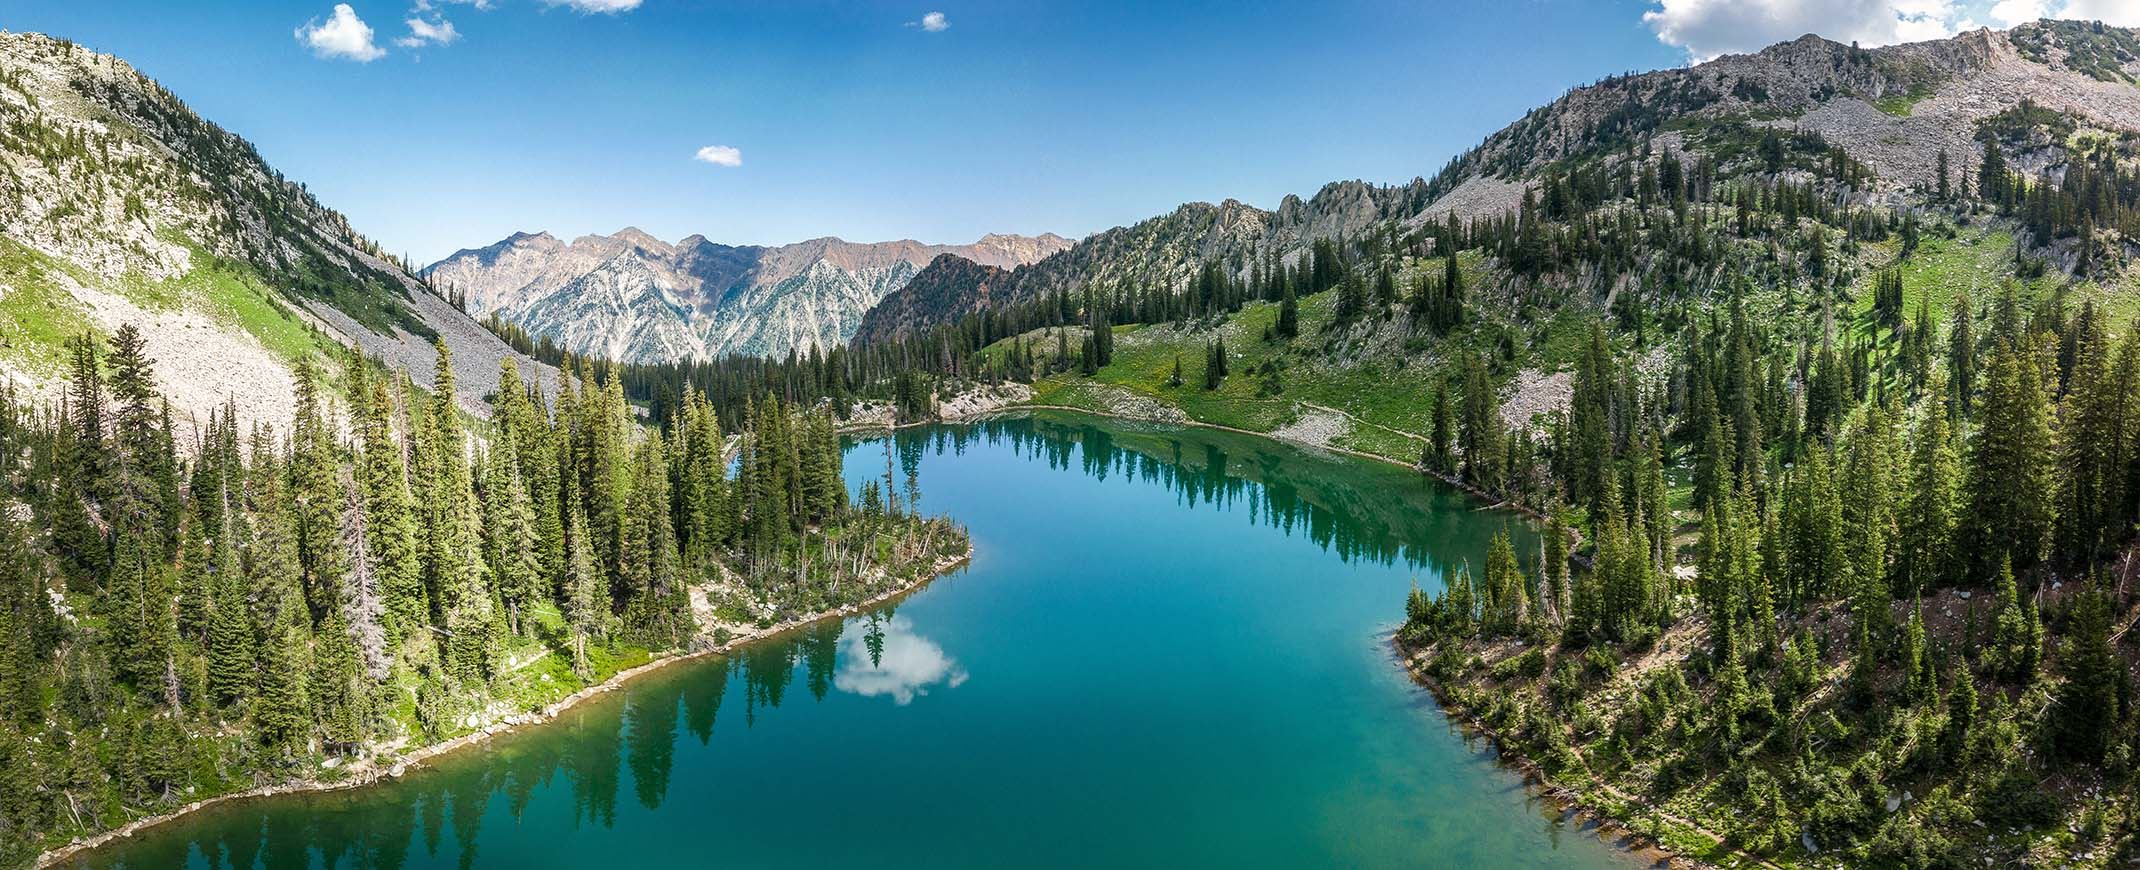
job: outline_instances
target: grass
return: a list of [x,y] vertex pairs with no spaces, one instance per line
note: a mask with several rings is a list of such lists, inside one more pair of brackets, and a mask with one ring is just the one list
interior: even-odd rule
[[34,375],[54,375],[66,365],[64,343],[91,328],[86,307],[60,287],[55,275],[66,268],[52,258],[0,236],[0,356]]
[[1931,96],[1931,90],[1922,88],[1914,88],[1904,93],[1890,94],[1872,102],[1874,106],[1884,113],[1897,117],[1910,117],[1913,111],[1914,105]]
[[1877,272],[1890,267],[1900,268],[1903,278],[1903,322],[1913,320],[1921,302],[1929,305],[1934,321],[1944,328],[1950,313],[1950,304],[1960,292],[1967,291],[1974,303],[1980,307],[1995,301],[2011,282],[2022,302],[2030,302],[2056,290],[2058,282],[2051,276],[2028,281],[2018,280],[2013,257],[2014,237],[2008,230],[1966,226],[1952,239],[1927,231],[1915,252],[1907,260],[1899,259],[1900,240],[1866,244],[1863,256],[1871,264],[1852,286],[1851,321],[1861,338],[1871,338],[1879,329],[1871,316]]
[[[1125,394],[1179,410],[1194,421],[1268,434],[1298,420],[1314,406],[1336,409],[1352,419],[1351,430],[1331,441],[1334,446],[1407,462],[1417,459],[1431,425],[1432,396],[1443,379],[1439,353],[1452,345],[1467,347],[1487,339],[1464,330],[1441,340],[1410,334],[1404,306],[1373,310],[1348,329],[1332,329],[1338,293],[1328,290],[1299,300],[1299,337],[1265,341],[1265,331],[1275,329],[1280,305],[1255,301],[1230,316],[1189,323],[1118,326],[1114,360],[1089,377],[1072,371],[1036,378],[1034,402],[1104,412],[1117,410]],[[1582,317],[1572,313],[1545,323],[1545,349],[1532,355],[1532,362],[1552,368],[1575,357],[1587,333]],[[1215,391],[1202,388],[1206,347],[1216,337],[1223,337],[1229,354],[1229,375]],[[994,344],[983,352],[999,359],[1013,340],[1027,341],[1042,359],[1052,355],[1056,342],[1053,331],[1042,329]],[[1467,281],[1476,287],[1488,270],[1474,252],[1458,260]],[[1440,273],[1441,259],[1417,262],[1414,267]],[[1170,384],[1178,358],[1182,384]]]

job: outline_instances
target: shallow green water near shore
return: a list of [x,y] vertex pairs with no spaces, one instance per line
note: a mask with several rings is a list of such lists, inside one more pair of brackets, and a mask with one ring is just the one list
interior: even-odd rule
[[[951,514],[971,527],[978,553],[970,566],[869,615],[820,623],[730,656],[676,666],[570,711],[553,723],[448,757],[397,782],[339,793],[281,797],[214,808],[88,855],[87,866],[167,867],[768,866],[1631,866],[1632,860],[1574,829],[1447,725],[1432,702],[1395,664],[1387,641],[1413,579],[1430,588],[1459,563],[1482,564],[1488,536],[1516,520],[1397,467],[1306,451],[1235,433],[1146,426],[1053,414],[899,433],[890,457],[898,479],[916,469],[925,511]],[[855,443],[846,460],[851,485],[885,474],[885,442]],[[1535,540],[1518,526],[1518,552],[1536,552]]]

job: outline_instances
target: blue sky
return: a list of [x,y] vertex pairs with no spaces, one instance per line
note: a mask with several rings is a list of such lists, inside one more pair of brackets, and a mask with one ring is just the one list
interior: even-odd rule
[[1184,201],[1235,198],[1263,206],[1341,178],[1393,183],[1432,173],[1455,154],[1568,87],[1614,73],[1670,66],[1811,31],[1876,44],[2059,11],[2140,16],[2140,0],[1479,0],[1457,3],[1380,0],[1074,3],[935,1],[847,3],[794,0],[348,0],[345,12],[332,0],[0,0],[0,28],[50,32],[126,58],[209,118],[252,140],[270,162],[349,215],[361,231],[423,262],[524,229],[570,236],[634,225],[671,240],[696,232],[729,243],[781,243],[819,236],[963,243],[988,232],[1084,234],[1167,211]]

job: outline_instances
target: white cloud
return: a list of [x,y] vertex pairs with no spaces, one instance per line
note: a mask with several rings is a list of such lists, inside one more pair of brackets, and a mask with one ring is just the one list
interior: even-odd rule
[[1970,25],[1955,0],[1651,0],[1657,6],[1642,17],[1663,43],[1685,49],[1691,62],[1701,62],[1722,54],[1750,52],[1809,33],[1868,47],[1949,36]]
[[479,11],[488,11],[494,8],[491,0],[415,0],[414,11],[419,12],[426,12],[432,10],[434,2],[462,5],[468,5]]
[[725,167],[739,167],[742,163],[742,156],[740,150],[734,147],[722,145],[708,145],[698,149],[693,159],[710,164]]
[[910,22],[910,26],[917,26],[924,31],[932,33],[942,32],[948,29],[950,25],[945,14],[940,11],[930,11],[922,16],[918,22]]
[[1987,14],[1992,21],[2002,28],[2009,27],[2047,17],[2050,12],[2048,0],[2001,0],[1991,6]]
[[616,14],[632,10],[641,5],[642,0],[543,0],[550,6],[566,6],[583,13]]
[[404,21],[410,31],[408,35],[395,40],[396,44],[406,48],[417,48],[428,44],[444,46],[457,41],[461,37],[452,22],[441,17],[434,23],[418,17],[413,17]]
[[316,55],[323,58],[337,58],[368,62],[383,56],[386,52],[373,42],[374,30],[359,18],[349,3],[336,4],[327,22],[315,19],[296,29],[294,35]]
[[2140,26],[2140,3],[2133,0],[2069,0],[2058,12],[2057,17],[2075,20],[2099,20],[2111,25],[2130,27]]
[[882,624],[880,653],[873,658],[868,648],[869,635],[862,633],[847,633],[842,638],[839,664],[833,686],[843,691],[866,697],[890,696],[896,705],[905,706],[937,683],[956,689],[968,679],[969,674],[936,643],[915,633],[911,621],[905,616],[895,616]]

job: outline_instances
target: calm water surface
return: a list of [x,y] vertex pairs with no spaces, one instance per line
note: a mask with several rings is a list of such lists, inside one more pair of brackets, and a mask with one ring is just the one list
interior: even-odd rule
[[[1631,860],[1572,828],[1443,721],[1431,699],[1395,666],[1387,642],[1412,581],[1432,588],[1459,563],[1482,564],[1487,537],[1513,520],[1396,467],[1305,451],[1246,436],[1053,415],[907,431],[895,438],[893,462],[918,471],[924,508],[968,523],[978,548],[971,566],[873,614],[820,624],[728,657],[675,667],[565,713],[558,721],[448,758],[399,782],[342,793],[259,800],[206,811],[90,857],[92,867],[879,866],[1629,866]],[[886,443],[854,443],[846,462],[850,485],[884,474]],[[1536,552],[1520,527],[1518,552]]]

